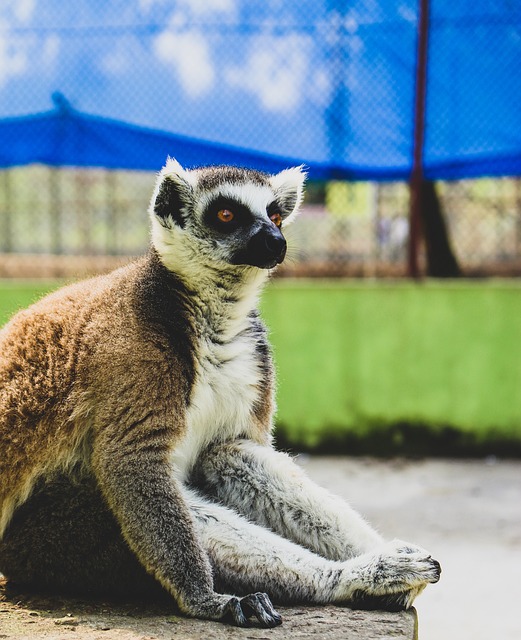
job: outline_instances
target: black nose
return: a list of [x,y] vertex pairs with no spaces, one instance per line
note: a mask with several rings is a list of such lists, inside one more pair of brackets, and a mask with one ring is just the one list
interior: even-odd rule
[[276,259],[278,263],[282,262],[286,254],[287,244],[285,239],[280,232],[276,233],[271,233],[266,235],[264,240],[266,249],[271,256]]
[[262,226],[254,235],[250,237],[245,246],[239,249],[231,259],[231,264],[241,264],[254,266],[265,269],[270,269],[281,263],[284,259],[287,247],[285,238],[276,226],[270,223]]

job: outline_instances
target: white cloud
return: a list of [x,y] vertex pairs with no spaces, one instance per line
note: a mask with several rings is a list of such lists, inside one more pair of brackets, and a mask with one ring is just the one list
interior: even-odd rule
[[229,14],[235,12],[235,0],[180,0],[179,3],[180,8],[185,9],[195,17],[199,17],[211,13],[224,13]]
[[[228,16],[233,15],[236,9],[236,0],[178,0],[175,10],[170,17],[167,28],[153,40],[153,50],[157,58],[164,64],[170,67],[176,75],[184,91],[190,96],[194,98],[200,97],[212,89],[216,80],[216,73],[209,41],[204,35],[204,27],[199,25],[202,19],[208,16],[223,15]],[[161,0],[142,0],[149,8],[153,2],[161,2]]]
[[9,23],[16,22],[19,24],[25,24],[30,20],[33,15],[36,3],[36,0],[1,0],[0,5],[0,19],[6,19]]
[[330,103],[331,97],[332,85],[330,75],[325,68],[316,67],[310,77],[310,81],[306,93],[310,100],[315,104],[325,106]]
[[22,23],[26,23],[29,21],[33,14],[36,2],[33,0],[11,0],[9,4],[11,4],[13,8],[13,13],[15,17],[18,21]]
[[193,30],[185,32],[174,32],[166,31],[157,37],[154,43],[154,51],[159,60],[170,66],[174,69],[183,88],[190,97],[199,97],[211,89],[215,80],[215,73],[208,44],[200,32]]
[[[230,14],[235,12],[236,6],[236,0],[178,0],[175,4],[176,8],[175,13],[183,13],[194,18],[209,14],[221,13]],[[170,0],[140,0],[140,7],[148,11],[156,5],[165,5]]]
[[[0,37],[0,88],[4,86],[10,78],[23,74],[27,68],[29,57],[27,47],[23,40],[12,39],[8,35],[4,37]],[[10,25],[0,18],[0,31],[7,31]]]
[[46,68],[51,68],[57,64],[61,48],[61,40],[56,34],[48,35],[43,42],[40,60]]
[[[177,0],[175,14],[184,14],[188,17],[195,18],[199,18],[202,16],[213,13],[230,14],[234,13],[236,9],[236,0]],[[171,0],[139,0],[139,6],[145,12],[151,11],[154,7],[167,5]]]
[[[203,28],[197,25],[202,19],[218,15],[233,16],[236,10],[236,0],[178,0],[175,11],[170,16],[167,29],[157,36],[153,42],[153,50],[158,60],[172,69],[176,75],[184,91],[193,98],[200,97],[212,89],[216,80],[217,73],[212,60],[212,54],[209,41],[204,35]],[[142,6],[148,9],[155,3],[163,0],[141,0]]]
[[115,46],[100,60],[101,69],[108,75],[120,75],[125,73],[130,69],[132,62],[132,48],[140,45],[134,42],[132,47],[126,42],[116,42]]
[[311,44],[307,36],[293,35],[286,37],[262,36],[255,39],[252,43],[248,57],[244,65],[230,68],[225,73],[225,80],[230,86],[242,89],[255,95],[266,109],[276,111],[289,111],[295,109],[300,103],[306,93],[310,67],[307,50]]
[[60,41],[57,35],[50,35],[41,39],[32,34],[18,34],[11,29],[30,23],[36,9],[36,0],[2,0],[0,7],[0,32],[5,34],[0,37],[0,89],[11,79],[37,69],[37,71],[50,69],[57,61],[60,48]]

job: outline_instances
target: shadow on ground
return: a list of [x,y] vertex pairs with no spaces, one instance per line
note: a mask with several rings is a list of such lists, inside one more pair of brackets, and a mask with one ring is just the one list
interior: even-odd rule
[[29,594],[8,587],[5,580],[0,579],[0,638],[60,640],[64,638],[79,640],[163,640],[175,638],[181,640],[225,640],[233,638],[248,640],[290,639],[353,640],[397,639],[415,640],[417,631],[416,613],[414,609],[407,612],[391,613],[376,611],[358,611],[335,606],[278,608],[283,617],[283,625],[275,629],[264,629],[254,626],[244,629],[223,624],[185,618],[178,615],[173,607],[166,604],[145,606],[136,602],[112,602]]

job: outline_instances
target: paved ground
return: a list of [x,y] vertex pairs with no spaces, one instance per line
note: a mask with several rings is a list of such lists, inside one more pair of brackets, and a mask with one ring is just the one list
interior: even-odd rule
[[[520,640],[521,622],[517,609],[520,595],[521,559],[521,462],[509,462],[492,459],[477,461],[377,461],[370,459],[299,457],[299,462],[317,482],[348,499],[387,538],[398,537],[426,547],[442,563],[443,573],[439,584],[429,586],[416,602],[419,618],[419,640]],[[341,640],[352,635],[349,629],[379,621],[372,616],[383,615],[387,622],[378,626],[383,635],[374,633],[369,638],[389,638],[388,633],[411,630],[411,617],[404,614],[399,619],[391,614],[366,614],[332,607],[285,610],[285,626],[275,630],[242,630],[216,625],[202,629],[197,621],[191,622],[188,636],[186,624],[168,612],[147,610],[146,618],[137,610],[106,604],[88,605],[56,600],[28,599],[23,597],[0,601],[0,638],[61,638],[121,640],[143,640],[147,638],[181,638],[189,640],[203,637],[249,639],[315,638]]]
[[347,498],[386,537],[398,537],[418,544],[428,549],[441,563],[443,571],[439,584],[429,586],[414,604],[418,612],[420,640],[519,640],[521,636],[521,617],[518,610],[521,590],[521,461],[499,461],[493,458],[479,461],[456,461],[428,460],[416,462],[398,461],[388,462],[347,458],[327,459],[301,457],[302,464],[316,481]]
[[291,640],[416,640],[417,622],[415,610],[397,613],[358,611],[331,606],[323,607],[277,607],[283,618],[283,625],[274,629],[264,629],[257,627],[242,629],[233,626],[183,617],[173,614],[172,607],[90,602],[84,600],[52,598],[22,595],[4,597],[5,586],[0,580],[0,637],[14,640]]

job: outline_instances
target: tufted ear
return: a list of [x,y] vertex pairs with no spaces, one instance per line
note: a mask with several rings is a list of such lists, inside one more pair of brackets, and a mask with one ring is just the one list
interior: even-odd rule
[[170,227],[172,221],[181,227],[185,227],[185,219],[182,213],[193,204],[193,189],[190,172],[185,170],[175,159],[168,158],[166,165],[161,171],[158,177],[150,208],[150,212],[157,217],[161,225],[165,227]]
[[307,175],[303,165],[287,169],[275,175],[271,176],[270,183],[275,193],[276,200],[281,208],[285,224],[291,222],[298,212],[298,209],[302,201],[304,193],[304,185]]

